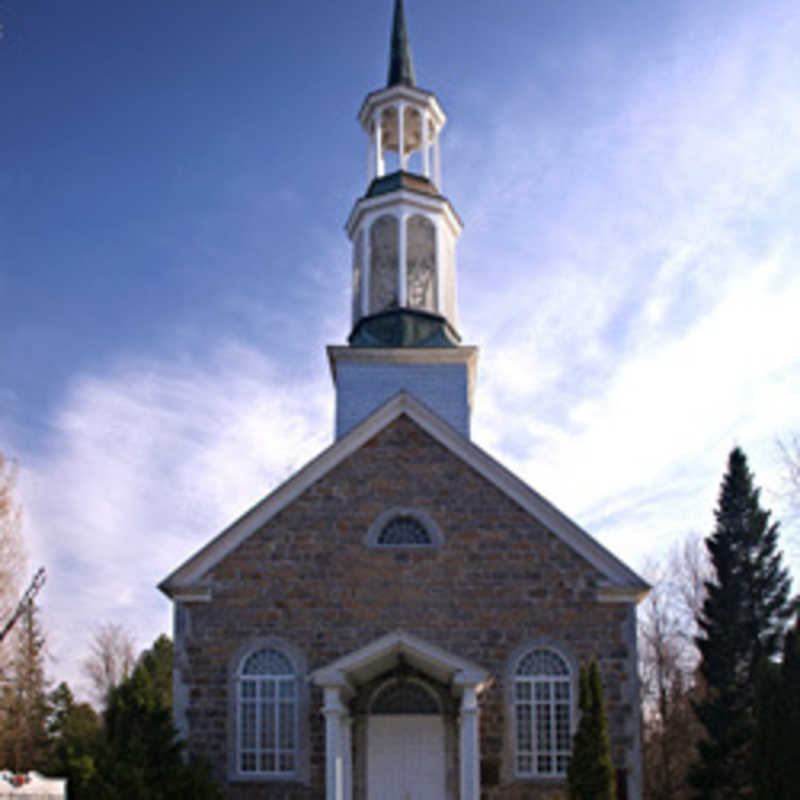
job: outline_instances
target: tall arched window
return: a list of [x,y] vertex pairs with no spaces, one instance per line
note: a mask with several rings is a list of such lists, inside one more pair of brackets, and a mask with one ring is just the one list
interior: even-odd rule
[[410,217],[406,223],[407,243],[407,294],[409,307],[435,312],[437,307],[436,284],[436,236],[434,224],[424,216],[418,214]]
[[289,658],[279,650],[266,646],[249,654],[243,660],[238,674],[237,733],[237,764],[240,772],[255,775],[293,775],[297,769],[298,680],[295,668]]
[[518,660],[513,678],[513,717],[516,773],[521,776],[565,776],[570,757],[572,732],[571,727],[573,696],[571,671],[566,660],[554,650],[542,647],[529,650]]
[[369,312],[373,314],[398,306],[399,232],[398,220],[393,215],[383,215],[374,222],[370,229],[370,239]]

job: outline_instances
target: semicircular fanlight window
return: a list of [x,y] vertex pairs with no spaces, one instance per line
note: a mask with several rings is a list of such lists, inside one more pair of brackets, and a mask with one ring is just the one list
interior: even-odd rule
[[569,675],[569,670],[565,661],[556,653],[548,649],[535,649],[526,654],[519,663],[516,673],[519,676],[550,675]]
[[393,517],[381,530],[377,540],[378,545],[416,545],[420,546],[431,545],[432,541],[428,531],[416,518],[406,515]]
[[439,714],[440,710],[435,698],[419,684],[409,681],[395,682],[383,690],[374,701],[372,708],[372,714]]
[[288,675],[293,675],[294,671],[291,663],[285,655],[275,649],[269,648],[265,648],[251,654],[246,660],[242,668],[242,675],[273,675],[277,676]]

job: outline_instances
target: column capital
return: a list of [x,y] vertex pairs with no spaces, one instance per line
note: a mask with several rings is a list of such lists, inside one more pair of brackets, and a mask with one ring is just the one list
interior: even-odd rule
[[477,687],[464,687],[462,692],[461,699],[460,710],[462,714],[467,713],[477,713],[478,709]]
[[342,701],[339,687],[335,687],[330,686],[324,688],[324,704],[321,712],[326,716],[333,715],[343,716],[347,713],[347,709]]

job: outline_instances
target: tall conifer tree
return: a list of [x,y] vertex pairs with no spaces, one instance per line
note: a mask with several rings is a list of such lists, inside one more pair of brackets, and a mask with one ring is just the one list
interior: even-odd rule
[[701,654],[700,670],[706,686],[705,697],[695,705],[695,711],[705,730],[705,736],[699,743],[699,758],[690,775],[698,797],[711,800],[734,800],[753,797],[753,767],[756,687],[760,665],[779,654],[786,620],[790,613],[789,598],[790,581],[777,546],[778,524],[769,522],[770,512],[762,509],[744,453],[737,447],[730,454],[715,513],[716,525],[713,533],[706,541],[714,572],[714,578],[706,584],[707,596],[698,619],[701,632],[696,641]]
[[800,619],[786,636],[781,664],[766,662],[762,664],[756,710],[757,725],[755,741],[756,755],[754,767],[755,797],[759,800],[795,800],[800,786]]
[[589,667],[581,666],[579,703],[581,714],[579,726],[573,740],[573,751],[567,774],[570,800],[616,800],[615,774],[611,758],[607,722],[604,705],[601,679],[596,659],[592,658]]

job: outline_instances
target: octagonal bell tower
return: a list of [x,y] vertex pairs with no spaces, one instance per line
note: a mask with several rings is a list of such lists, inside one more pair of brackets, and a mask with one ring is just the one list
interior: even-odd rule
[[348,346],[327,348],[337,393],[336,437],[346,433],[397,391],[406,390],[468,437],[477,349],[461,346],[456,327],[456,243],[463,226],[441,187],[440,135],[447,118],[433,92],[417,88],[402,0],[395,1],[387,86],[368,94],[357,117],[367,135],[367,188],[350,213],[345,227],[353,246],[352,323]]

